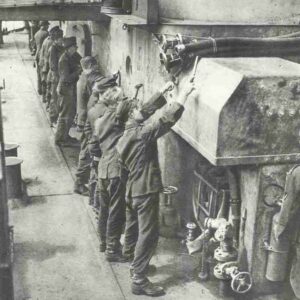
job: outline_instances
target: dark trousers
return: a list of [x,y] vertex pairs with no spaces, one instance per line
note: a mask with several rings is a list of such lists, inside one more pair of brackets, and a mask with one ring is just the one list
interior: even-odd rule
[[40,72],[41,86],[41,90],[43,98],[43,102],[47,102],[47,73],[42,70],[44,69],[40,67]]
[[36,61],[37,78],[37,82],[38,94],[41,95],[42,95],[42,88],[41,77],[41,73],[39,65],[38,66],[38,61]]
[[57,81],[53,81],[51,85],[51,98],[49,106],[49,113],[50,121],[53,123],[57,122],[59,110],[58,106],[58,102],[57,87],[58,83]]
[[125,235],[124,254],[130,255],[134,250],[134,259],[131,265],[131,267],[135,273],[141,276],[145,276],[150,261],[157,246],[159,234],[159,193],[154,193],[143,196],[127,199],[126,204],[126,222]]
[[82,92],[86,87],[86,80],[83,78],[86,76],[82,75],[84,76],[80,76],[79,80],[77,84],[77,96],[78,94],[77,103],[77,125],[82,126],[84,126],[85,123],[87,118],[87,107],[88,97],[84,97],[82,94]]
[[55,141],[60,142],[64,141],[68,138],[70,129],[72,125],[76,112],[76,83],[70,84],[66,86],[59,88],[58,94],[59,110],[59,114],[56,134],[55,135]]
[[100,209],[99,214],[99,232],[101,243],[105,244],[106,243],[108,251],[115,252],[120,249],[120,239],[125,221],[125,186],[119,177],[109,179],[103,179],[99,178],[98,182],[99,192]]
[[80,184],[84,184],[88,183],[90,176],[90,167],[92,160],[88,146],[89,141],[90,137],[90,134],[83,132],[80,140],[81,146],[80,150],[78,163],[76,173],[75,172],[76,179],[76,183]]
[[47,79],[46,84],[46,99],[49,107],[51,101],[52,91],[52,82]]
[[90,169],[89,187],[90,195],[89,204],[93,206],[94,208],[99,209],[100,205],[99,201],[99,197],[98,184],[97,186],[98,180],[98,164],[96,165],[92,165]]

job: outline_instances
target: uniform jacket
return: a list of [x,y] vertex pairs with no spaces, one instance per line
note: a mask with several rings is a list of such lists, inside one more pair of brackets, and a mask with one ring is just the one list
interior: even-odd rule
[[41,48],[44,41],[48,36],[49,35],[48,31],[41,29],[39,29],[34,36],[34,38],[36,45],[37,49],[35,58],[36,58],[37,61],[39,61],[39,57]]
[[92,94],[90,97],[89,102],[88,108],[87,119],[85,126],[85,130],[84,131],[87,136],[89,136],[89,140],[91,138],[95,130],[95,126],[94,126],[96,119],[100,118],[105,112],[107,108],[107,105],[103,102],[98,102],[98,97]]
[[177,102],[173,102],[169,104],[168,103],[161,117],[155,120],[150,120],[144,123],[139,123],[132,121],[127,125],[124,133],[117,145],[117,149],[121,160],[128,172],[128,176],[126,193],[128,197],[136,197],[159,192],[162,190],[162,182],[158,158],[157,139],[167,133],[170,129],[177,121],[181,116],[184,110],[183,106]]
[[78,85],[78,92],[79,90],[78,97],[78,101],[82,101],[82,103],[88,103],[90,95],[92,94],[92,87],[96,79],[103,77],[103,75],[99,72],[101,71],[95,71],[91,73],[87,75],[87,74],[82,73],[79,83],[80,84],[80,88]]
[[87,104],[87,110],[89,113],[89,110],[97,104],[99,100],[99,95],[96,91],[96,93],[92,92],[89,98],[89,100]]
[[49,69],[49,51],[51,47],[53,44],[53,40],[48,36],[49,37],[45,39],[42,45],[39,55],[39,65],[43,73],[48,73]]
[[95,121],[103,116],[108,108],[102,101],[96,103],[88,110],[87,121],[85,125],[85,133],[89,138],[89,147],[90,155],[96,157],[101,157],[102,153],[102,152],[99,146],[98,138],[94,135],[95,131]]
[[121,165],[119,159],[118,153],[116,147],[118,141],[123,134],[124,130],[124,124],[120,122],[116,116],[116,108],[108,107],[102,117],[97,120],[97,124],[95,129],[94,134],[97,138],[102,154],[99,162],[98,169],[98,178],[109,179],[119,177],[121,177]]
[[55,44],[53,44],[49,52],[49,62],[50,72],[49,70],[50,76],[50,81],[53,82],[58,82],[59,78],[58,63],[60,58],[64,51],[63,47],[59,45]]
[[79,65],[80,60],[79,57],[81,57],[78,53],[71,56],[65,51],[61,56],[59,60],[58,66],[59,78],[59,84],[60,86],[64,86],[72,84],[74,84],[78,81],[79,77],[78,69],[80,68],[80,63]]

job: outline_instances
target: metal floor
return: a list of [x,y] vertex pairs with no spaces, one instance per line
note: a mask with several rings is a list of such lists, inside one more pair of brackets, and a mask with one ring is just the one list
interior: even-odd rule
[[[5,44],[0,49],[0,80],[4,77],[6,81],[6,89],[3,93],[3,117],[6,142],[14,142],[20,144],[18,156],[24,159],[22,166],[22,176],[27,185],[28,200],[10,203],[10,218],[15,232],[14,277],[15,300],[31,299],[38,300],[95,300],[149,299],[148,297],[132,295],[130,291],[129,264],[110,264],[105,261],[104,255],[98,252],[98,242],[93,214],[87,204],[87,198],[72,194],[73,182],[72,174],[75,170],[78,151],[70,150],[63,152],[54,145],[54,135],[46,116],[45,110],[36,91],[35,82],[35,71],[32,58],[27,47],[27,36],[24,32],[5,37]],[[179,241],[160,239],[158,250],[152,261],[157,268],[157,273],[151,277],[152,281],[161,283],[166,289],[166,295],[159,298],[164,300],[197,299],[211,300],[219,298],[210,294],[207,286],[203,286],[189,276],[186,267],[182,265],[175,250]]]

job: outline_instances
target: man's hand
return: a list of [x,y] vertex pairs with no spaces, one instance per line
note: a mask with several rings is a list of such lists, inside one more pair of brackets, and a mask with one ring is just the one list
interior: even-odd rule
[[119,76],[120,71],[116,71],[118,72],[114,72],[113,71],[112,76],[116,81]]
[[174,83],[172,81],[168,81],[170,82],[167,82],[163,88],[162,88],[160,92],[162,93],[160,94],[163,94],[167,92],[168,91],[172,91],[174,88]]
[[195,85],[194,82],[190,82],[190,81],[186,83],[181,92],[183,96],[187,96],[186,97],[192,93],[195,89]]
[[177,102],[182,103],[180,104],[184,105],[186,101],[187,100],[189,95],[195,90],[195,86],[194,82],[187,81],[184,86],[180,92],[178,97]]

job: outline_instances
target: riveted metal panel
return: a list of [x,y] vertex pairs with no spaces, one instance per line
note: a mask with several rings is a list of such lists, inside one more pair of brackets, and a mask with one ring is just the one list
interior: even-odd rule
[[197,92],[193,98],[188,101],[183,116],[173,129],[214,165],[266,164],[271,163],[275,164],[300,161],[300,153],[299,149],[300,139],[300,65],[289,61],[278,58],[215,58],[210,59],[202,59],[198,66],[198,73],[195,81],[197,88]]

